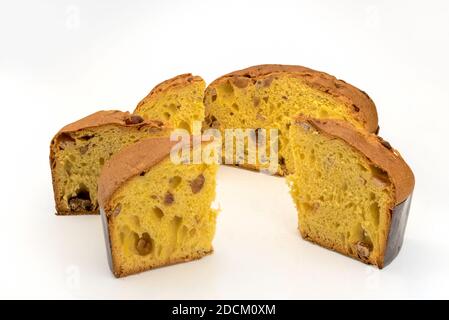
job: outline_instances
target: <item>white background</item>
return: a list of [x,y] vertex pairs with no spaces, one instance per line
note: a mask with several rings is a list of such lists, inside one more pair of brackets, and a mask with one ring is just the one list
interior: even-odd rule
[[[2,114],[1,129],[0,298],[147,298],[151,299],[304,298],[449,298],[448,125],[449,111],[449,3],[445,1],[214,1],[0,1],[0,102]],[[55,217],[48,157],[50,138],[65,124],[100,109],[133,110],[138,101],[158,82],[184,72],[199,74],[209,82],[223,73],[261,63],[300,64],[336,75],[368,92],[377,104],[380,119],[381,135],[398,148],[415,172],[416,186],[403,250],[392,264],[381,271],[300,240],[297,229],[296,212],[283,179],[226,167],[220,168],[216,198],[223,208],[218,220],[214,254],[200,261],[161,269],[116,281],[108,270],[100,217]]]

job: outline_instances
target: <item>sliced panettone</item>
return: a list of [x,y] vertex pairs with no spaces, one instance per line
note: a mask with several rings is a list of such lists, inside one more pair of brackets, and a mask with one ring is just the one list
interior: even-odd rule
[[[205,128],[217,128],[221,130],[238,128],[265,129],[275,128],[279,130],[279,154],[278,161],[279,165],[277,174],[286,175],[294,171],[293,158],[290,152],[290,147],[288,131],[292,117],[301,114],[318,118],[327,118],[344,120],[359,128],[374,132],[378,129],[377,111],[373,102],[366,93],[345,82],[327,74],[299,66],[279,65],[259,65],[225,75],[212,82],[207,88],[205,94]],[[240,166],[258,170],[267,166],[260,158],[255,165],[247,163]],[[271,152],[268,147],[266,153]]]
[[212,241],[214,236],[217,211],[210,207],[215,197],[215,178],[218,167],[216,163],[208,164],[204,163],[196,164],[182,162],[178,164],[171,161],[170,153],[175,143],[166,138],[149,138],[127,147],[113,157],[104,167],[99,180],[99,199],[105,231],[110,266],[114,275],[120,277],[163,266],[198,259],[212,252]]
[[136,142],[143,138],[164,136],[168,136],[170,129],[165,127],[160,121],[145,121],[142,117],[125,112],[117,111],[99,111],[80,120],[66,126],[59,131],[52,140],[50,148],[50,161],[57,215],[98,214],[97,189],[97,180],[103,165],[115,153],[125,146]]
[[298,209],[299,229],[303,238],[366,263],[375,265],[381,268],[390,263],[397,255],[402,245],[414,184],[414,174],[396,150],[387,142],[377,136],[355,128],[347,122],[338,120],[321,120],[298,116],[290,128],[290,140],[295,161],[295,172],[289,179],[292,188],[291,193]]
[[204,106],[203,101],[205,86],[205,82],[201,77],[190,74],[182,74],[161,83],[154,88],[137,106],[133,113],[140,115],[146,119],[156,119],[168,123],[173,127],[187,130],[192,133],[194,120],[200,123],[204,120]]

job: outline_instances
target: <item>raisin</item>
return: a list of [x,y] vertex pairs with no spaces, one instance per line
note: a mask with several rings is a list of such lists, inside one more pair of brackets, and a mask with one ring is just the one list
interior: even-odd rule
[[164,197],[164,204],[169,205],[173,204],[174,200],[174,195],[172,193],[168,192],[167,192]]
[[144,120],[141,116],[137,115],[131,115],[130,117],[125,120],[125,124],[128,125],[133,125],[138,124],[143,122]]
[[200,174],[199,176],[194,179],[194,180],[190,182],[191,189],[194,194],[200,192],[203,187],[205,182],[205,178],[203,174]]
[[68,202],[70,210],[77,212],[82,211],[92,211],[93,207],[89,192],[85,191],[81,191],[74,197],[70,198]]
[[136,237],[135,247],[139,255],[144,256],[145,256],[151,253],[153,249],[154,245],[153,244],[153,240],[147,232],[143,233],[141,237]]
[[356,243],[356,249],[358,257],[362,259],[367,259],[369,256],[371,251],[369,245],[359,241],[359,242]]
[[118,204],[114,209],[112,212],[112,215],[115,217],[119,215],[121,211],[121,204]]

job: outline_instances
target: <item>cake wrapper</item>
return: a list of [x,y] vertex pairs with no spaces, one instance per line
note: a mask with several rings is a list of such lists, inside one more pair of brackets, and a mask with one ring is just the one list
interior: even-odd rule
[[103,208],[100,208],[100,213],[103,227],[105,243],[106,243],[106,247],[108,263],[110,270],[113,271],[112,254],[109,231],[108,224],[108,219],[106,213]]
[[412,197],[412,193],[406,200],[399,204],[395,206],[392,212],[392,215],[390,227],[384,259],[384,267],[391,263],[398,254],[402,246],[404,239],[405,231],[409,214]]

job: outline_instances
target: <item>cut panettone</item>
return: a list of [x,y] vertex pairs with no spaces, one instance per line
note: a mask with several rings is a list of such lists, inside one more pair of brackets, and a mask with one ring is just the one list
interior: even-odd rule
[[321,120],[298,116],[290,128],[290,140],[294,157],[295,173],[288,178],[292,188],[291,193],[298,209],[299,229],[303,238],[366,263],[375,265],[381,268],[391,262],[397,255],[402,245],[414,183],[414,174],[396,150],[387,142],[377,136],[355,128],[347,122],[338,120]]
[[[277,175],[286,175],[294,171],[293,158],[290,152],[290,148],[288,131],[292,117],[301,114],[318,118],[327,118],[344,120],[359,128],[374,132],[378,129],[377,111],[373,102],[366,93],[345,82],[327,74],[299,66],[277,65],[259,65],[225,75],[212,82],[206,89],[204,100],[205,104],[205,128],[217,128],[221,130],[238,128],[265,129],[275,128],[279,130],[279,150]],[[263,160],[254,164],[246,163],[240,166],[258,170],[263,169],[266,165]],[[271,151],[267,147],[266,155]]]
[[145,121],[142,117],[125,112],[117,111],[99,111],[80,120],[66,126],[59,131],[52,140],[50,150],[50,161],[57,215],[98,214],[97,189],[97,180],[103,165],[115,153],[125,146],[136,142],[143,138],[169,135],[169,130],[159,121]]
[[200,123],[204,120],[204,106],[203,101],[205,86],[205,82],[201,77],[190,74],[182,74],[161,83],[154,88],[137,106],[133,113],[140,115],[146,119],[156,119],[168,123],[173,127],[187,130],[192,133],[194,120]]
[[212,252],[212,241],[214,236],[217,211],[210,207],[215,196],[215,178],[218,167],[216,163],[209,164],[173,163],[169,155],[175,143],[166,138],[149,138],[127,147],[113,157],[103,168],[99,181],[99,201],[104,225],[110,265],[114,276],[120,277],[163,266],[198,259]]

